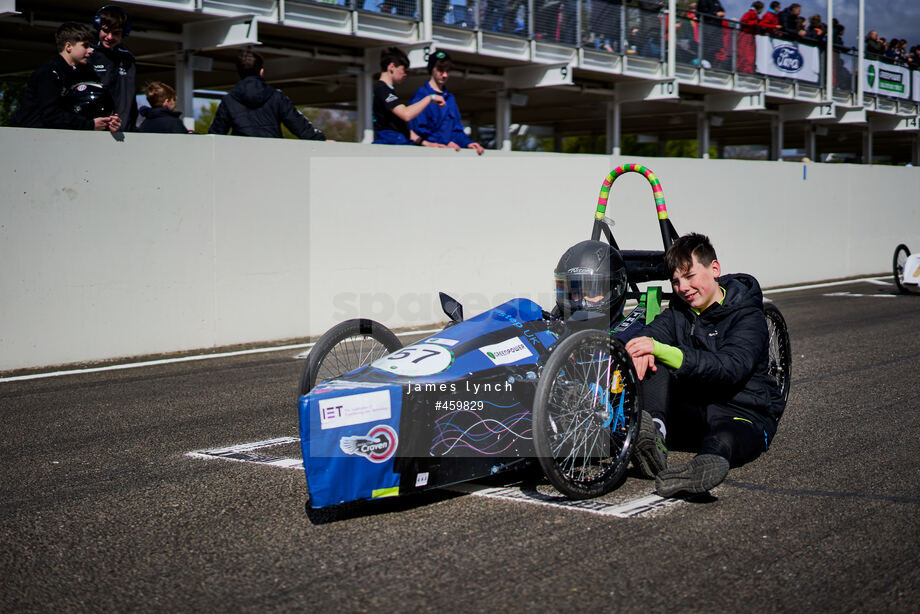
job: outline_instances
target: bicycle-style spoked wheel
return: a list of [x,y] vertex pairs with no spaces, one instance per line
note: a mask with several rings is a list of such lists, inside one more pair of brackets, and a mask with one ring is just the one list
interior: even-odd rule
[[768,358],[768,370],[770,374],[776,381],[785,404],[788,399],[791,383],[791,345],[786,323],[780,311],[775,305],[768,303],[764,307],[769,335]]
[[544,367],[536,391],[533,412],[534,444],[538,461],[553,486],[570,498],[579,499],[599,496],[613,490],[622,480],[631,456],[639,422],[641,399],[637,378],[630,358],[621,344],[604,331],[590,330],[577,333],[560,341]]
[[911,289],[904,282],[904,267],[907,260],[910,255],[910,249],[904,244],[899,244],[894,252],[893,261],[893,271],[895,283],[900,293],[911,293]]
[[366,365],[402,347],[402,343],[387,327],[375,321],[367,319],[352,319],[340,323],[329,330],[318,340],[308,355],[300,383],[300,396],[307,394],[317,383],[335,378]]

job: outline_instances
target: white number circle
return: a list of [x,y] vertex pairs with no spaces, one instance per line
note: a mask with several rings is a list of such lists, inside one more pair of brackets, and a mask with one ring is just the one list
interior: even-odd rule
[[412,376],[423,376],[437,374],[447,369],[453,361],[453,356],[448,349],[438,345],[423,343],[408,346],[373,362],[372,367],[395,375]]

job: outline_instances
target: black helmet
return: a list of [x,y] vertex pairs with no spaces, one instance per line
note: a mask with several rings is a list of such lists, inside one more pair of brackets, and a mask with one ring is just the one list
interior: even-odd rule
[[556,302],[565,318],[579,310],[607,313],[612,316],[621,314],[625,301],[627,280],[625,264],[619,252],[610,245],[599,241],[585,240],[571,247],[563,254],[555,270],[555,280]]
[[68,98],[75,113],[85,118],[92,119],[111,116],[114,111],[114,101],[108,90],[103,87],[101,83],[88,81],[77,83],[70,88]]

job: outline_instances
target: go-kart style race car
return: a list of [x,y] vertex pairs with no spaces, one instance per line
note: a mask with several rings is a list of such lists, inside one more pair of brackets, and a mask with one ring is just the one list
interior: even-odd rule
[[911,294],[920,294],[920,253],[911,254],[909,248],[904,244],[899,244],[894,252],[893,261],[893,266],[894,280],[899,292]]
[[[634,449],[643,399],[633,364],[617,336],[638,324],[650,322],[660,311],[662,299],[671,297],[656,286],[639,291],[639,283],[669,280],[664,267],[664,252],[678,235],[670,221],[659,179],[646,167],[630,164],[617,167],[603,181],[593,224],[592,240],[606,239],[626,263],[627,297],[637,301],[635,308],[612,326],[609,318],[584,317],[586,312],[575,312],[566,320],[546,311],[529,299],[517,298],[465,320],[460,303],[441,293],[441,304],[450,321],[444,329],[407,347],[384,325],[367,319],[347,320],[329,330],[316,343],[307,358],[300,384],[299,410],[301,442],[311,508],[321,508],[351,501],[378,499],[437,488],[536,463],[556,489],[572,499],[600,496],[615,489],[623,479]],[[613,181],[631,171],[645,175],[653,190],[664,251],[619,250],[605,213]],[[785,400],[789,394],[791,351],[784,319],[776,307],[768,303],[764,309],[770,334],[769,365]]]

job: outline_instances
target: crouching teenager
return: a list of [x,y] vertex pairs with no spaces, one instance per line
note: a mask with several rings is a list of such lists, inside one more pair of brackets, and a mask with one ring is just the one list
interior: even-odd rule
[[[760,286],[754,277],[744,274],[723,275],[709,238],[699,234],[688,234],[677,239],[665,254],[665,266],[671,278],[674,296],[669,305],[645,330],[644,336],[634,338],[625,345],[643,385],[647,412],[643,412],[634,461],[641,474],[655,478],[658,493],[665,497],[706,492],[722,482],[731,467],[750,462],[766,450],[775,435],[785,404],[774,378],[768,372],[769,337]],[[699,453],[686,465],[667,469],[667,446],[689,447]]]

